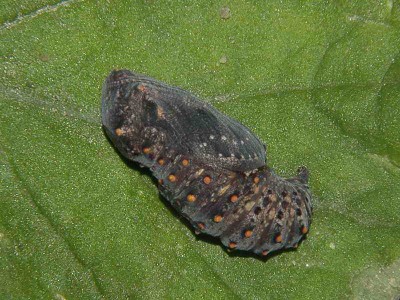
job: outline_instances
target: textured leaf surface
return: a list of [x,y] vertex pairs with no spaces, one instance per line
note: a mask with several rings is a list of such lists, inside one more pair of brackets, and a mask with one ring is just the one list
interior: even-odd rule
[[[162,298],[229,299],[344,299],[392,299],[400,294],[400,185],[400,5],[398,1],[316,1],[310,2],[286,1],[236,1],[228,4],[231,14],[227,19],[221,18],[220,11],[227,2],[189,1],[12,1],[2,0],[0,18],[0,177],[0,298],[89,299]],[[148,173],[124,163],[105,138],[100,126],[100,98],[102,81],[112,68],[127,68],[185,88],[209,100],[222,111],[250,127],[268,146],[268,160],[279,174],[291,176],[299,165],[306,165],[311,171],[311,186],[316,197],[313,223],[308,237],[296,251],[285,252],[263,261],[251,256],[228,254],[217,244],[198,239],[157,194],[157,188]]]

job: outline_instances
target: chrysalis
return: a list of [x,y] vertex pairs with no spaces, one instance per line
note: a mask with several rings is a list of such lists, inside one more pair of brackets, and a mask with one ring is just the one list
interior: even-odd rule
[[265,255],[278,249],[294,247],[309,230],[312,209],[311,196],[307,183],[308,173],[305,167],[299,168],[297,176],[289,179],[284,179],[276,175],[266,164],[266,148],[250,130],[235,120],[221,113],[212,106],[180,88],[170,86],[146,76],[135,74],[127,70],[112,71],[104,83],[102,99],[102,123],[107,134],[121,154],[127,158],[149,168],[158,180],[160,192],[182,216],[186,218],[198,232],[205,233],[219,238],[227,248],[254,252],[259,255]]

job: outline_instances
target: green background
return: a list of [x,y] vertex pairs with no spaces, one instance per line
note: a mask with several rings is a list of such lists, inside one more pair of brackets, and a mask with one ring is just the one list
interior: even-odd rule
[[[400,295],[400,7],[399,1],[150,1],[16,1],[0,0],[0,176],[0,299],[7,299],[320,299],[393,299]],[[251,256],[229,254],[218,244],[198,239],[160,197],[149,173],[126,165],[105,138],[100,125],[101,83],[113,68],[128,68],[191,91],[214,104],[217,108],[248,126],[268,145],[268,163],[282,176],[292,176],[299,165],[306,165],[311,171],[310,185],[314,194],[314,215],[310,233],[297,250],[284,252],[264,260]],[[221,18],[220,11],[225,5],[230,8],[231,16],[227,19]]]

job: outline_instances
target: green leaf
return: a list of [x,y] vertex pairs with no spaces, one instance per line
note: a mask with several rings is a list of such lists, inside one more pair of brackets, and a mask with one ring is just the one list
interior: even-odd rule
[[[0,298],[5,299],[267,299],[392,299],[400,295],[400,7],[398,1],[204,1],[18,1],[0,0],[0,133],[1,188],[0,196]],[[113,68],[127,68],[189,90],[212,102],[219,109],[250,127],[268,146],[268,163],[284,176],[291,176],[299,165],[306,165],[311,171],[311,186],[314,196],[314,218],[307,239],[294,251],[287,251],[263,260],[250,256],[229,254],[219,245],[196,237],[160,196],[149,173],[123,162],[106,139],[100,125],[100,102],[102,81]],[[231,17],[220,16],[220,10],[228,5]]]

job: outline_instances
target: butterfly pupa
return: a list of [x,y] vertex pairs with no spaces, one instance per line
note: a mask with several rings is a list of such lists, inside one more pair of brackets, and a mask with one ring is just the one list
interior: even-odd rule
[[146,76],[133,73],[127,70],[115,70],[107,77],[103,86],[102,99],[102,123],[106,133],[114,145],[124,157],[150,169],[153,175],[159,182],[159,191],[178,212],[199,232],[218,237],[227,248],[253,252],[259,255],[264,255],[280,249],[295,247],[310,228],[312,210],[311,195],[308,185],[308,172],[306,168],[299,168],[296,176],[286,179],[279,176],[266,164],[266,147],[247,127],[220,112],[208,103],[201,100],[187,91],[166,84]]

